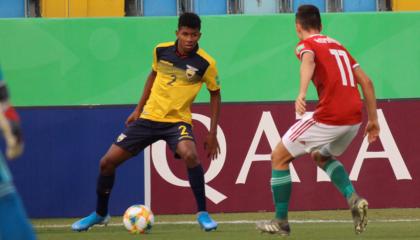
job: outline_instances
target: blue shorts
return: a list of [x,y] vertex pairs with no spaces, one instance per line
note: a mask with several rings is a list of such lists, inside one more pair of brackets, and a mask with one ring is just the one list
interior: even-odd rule
[[119,135],[117,139],[114,143],[115,144],[134,155],[136,155],[149,145],[159,140],[164,140],[168,144],[170,148],[173,152],[176,158],[180,158],[176,153],[177,144],[183,140],[189,140],[194,141],[194,138],[191,125],[187,123],[183,122],[172,123],[158,122],[140,118],[135,121],[129,124],[125,131]]

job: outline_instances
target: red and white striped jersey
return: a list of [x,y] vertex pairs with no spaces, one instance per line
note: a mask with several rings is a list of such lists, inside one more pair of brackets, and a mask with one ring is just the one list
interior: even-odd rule
[[309,52],[314,53],[316,66],[312,80],[318,93],[319,101],[314,114],[314,119],[319,122],[330,125],[353,125],[361,122],[362,118],[362,103],[356,80],[354,76],[354,69],[359,65],[342,45],[337,41],[321,34],[317,34],[299,42],[296,48],[296,54],[300,61],[304,53]]

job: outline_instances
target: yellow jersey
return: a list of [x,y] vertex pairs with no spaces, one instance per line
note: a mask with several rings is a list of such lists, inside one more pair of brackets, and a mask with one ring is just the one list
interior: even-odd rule
[[152,87],[150,95],[139,118],[147,119],[159,122],[181,122],[192,123],[191,106],[203,83],[205,83],[209,91],[216,91],[220,89],[217,79],[217,73],[216,62],[213,58],[197,45],[195,49],[186,56],[180,56],[176,47],[178,42],[168,42],[157,45],[154,50],[152,68],[157,74]]

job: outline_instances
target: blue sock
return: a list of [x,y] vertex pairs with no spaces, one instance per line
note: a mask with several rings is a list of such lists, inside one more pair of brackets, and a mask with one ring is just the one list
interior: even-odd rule
[[190,185],[196,200],[198,212],[202,211],[206,211],[205,187],[204,184],[204,171],[200,163],[198,166],[192,168],[188,168],[188,176]]
[[24,208],[19,196],[15,191],[4,196],[0,197],[0,214],[1,212],[0,221],[0,239],[25,240],[32,240],[36,239],[36,238],[31,225],[27,218]]
[[108,213],[108,205],[109,199],[114,182],[115,178],[115,174],[114,174],[110,176],[105,176],[101,175],[98,177],[97,184],[97,191],[96,189],[97,195],[97,206],[96,213],[103,217],[107,215]]

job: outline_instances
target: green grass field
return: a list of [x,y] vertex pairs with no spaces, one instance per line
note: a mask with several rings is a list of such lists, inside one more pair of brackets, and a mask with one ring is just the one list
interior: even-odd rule
[[[219,221],[219,227],[217,231],[207,233],[200,230],[197,224],[195,224],[193,215],[163,215],[155,216],[156,221],[151,233],[140,235],[131,235],[122,227],[122,217],[113,217],[109,227],[95,227],[87,232],[74,232],[70,231],[70,224],[76,219],[33,219],[33,223],[40,240],[88,240],[99,239],[103,240],[114,239],[122,240],[129,239],[143,239],[152,240],[156,239],[181,240],[204,240],[208,239],[217,240],[274,239],[283,238],[277,235],[262,234],[255,230],[254,221],[272,218],[273,213],[236,213],[234,214],[213,214],[214,219]],[[360,235],[355,235],[349,212],[340,210],[332,211],[291,212],[289,218],[291,222],[292,234],[284,239],[315,240],[335,240],[358,239],[367,240],[376,239],[380,240],[389,239],[420,240],[420,209],[374,209],[368,211],[369,223],[366,232]]]

